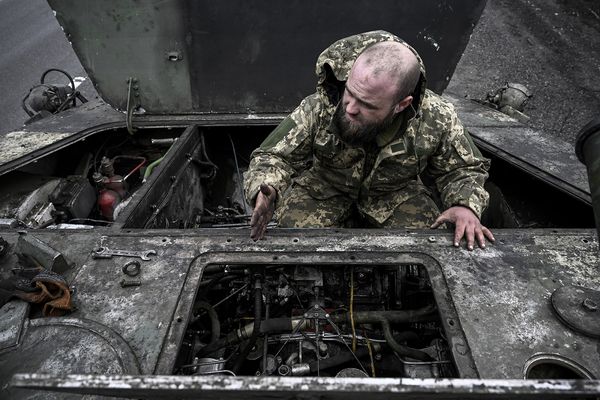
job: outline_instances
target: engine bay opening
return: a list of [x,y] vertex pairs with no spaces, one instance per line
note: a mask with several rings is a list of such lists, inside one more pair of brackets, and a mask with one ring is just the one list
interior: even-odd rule
[[146,187],[139,191],[137,200],[133,201],[129,211],[120,219],[124,228],[175,229],[225,227],[230,228],[247,227],[252,211],[251,207],[245,200],[243,190],[243,176],[248,167],[251,153],[262,141],[273,127],[259,126],[217,127],[198,127],[192,128],[182,136],[162,162],[160,175],[147,183]]
[[[275,125],[251,125],[189,126],[185,128],[141,128],[132,137],[125,128],[99,131],[14,171],[0,176],[0,228],[26,227],[30,229],[53,228],[69,229],[101,227],[145,229],[246,228],[252,211],[243,194],[243,176],[249,165],[251,154],[270,133]],[[520,170],[492,154],[484,153],[493,160],[486,188],[490,194],[490,203],[481,220],[488,228],[593,228],[593,212],[591,206],[571,197],[555,187]],[[424,173],[421,178],[436,194],[435,182]],[[569,211],[556,214],[557,206]],[[434,196],[442,207],[439,196]]]
[[49,228],[84,228],[112,225],[129,202],[131,198],[156,170],[164,156],[184,132],[184,128],[141,128],[136,136],[130,135],[125,128],[99,131],[5,175],[0,176],[0,186],[7,189],[0,196],[0,217],[8,227],[19,226],[32,229]]
[[[486,222],[490,227],[512,228],[594,228],[594,216],[592,206],[583,202],[541,180],[532,174],[527,173],[504,160],[486,151],[482,151],[483,155],[491,159],[490,178],[486,185],[486,189],[490,195],[490,205],[486,214],[489,218]],[[559,213],[555,212],[556,203],[569,212]]]
[[182,344],[175,365],[175,375],[293,376],[442,378],[458,377],[426,268],[421,265],[224,265],[212,264],[205,267]]

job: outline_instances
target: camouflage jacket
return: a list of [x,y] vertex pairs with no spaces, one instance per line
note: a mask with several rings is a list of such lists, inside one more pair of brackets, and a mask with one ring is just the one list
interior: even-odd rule
[[[417,176],[426,169],[434,179],[445,207],[460,205],[468,207],[480,217],[488,202],[488,194],[483,188],[490,162],[483,157],[460,122],[452,105],[427,89],[423,64],[416,51],[392,34],[382,31],[375,31],[349,37],[335,42],[320,55],[317,62],[318,87],[316,93],[309,96],[277,127],[253,153],[249,169],[245,176],[244,184],[246,197],[252,205],[263,181],[277,189],[279,199],[293,182],[306,188],[314,198],[324,199],[343,194],[354,199],[360,211],[383,223],[398,205],[425,189]],[[403,111],[391,126],[376,137],[375,144],[368,147],[348,145],[338,137],[332,118],[343,94],[344,85],[354,61],[367,45],[386,40],[393,40],[405,44],[417,57],[421,65],[421,79],[413,95],[413,106]]]

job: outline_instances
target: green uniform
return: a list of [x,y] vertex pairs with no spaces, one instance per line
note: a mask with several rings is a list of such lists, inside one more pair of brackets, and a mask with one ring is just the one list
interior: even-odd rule
[[[253,154],[244,182],[246,198],[253,204],[261,183],[265,182],[277,190],[276,214],[281,226],[314,227],[341,226],[353,207],[375,227],[420,227],[430,223],[437,213],[428,194],[428,190],[420,181],[419,174],[426,170],[434,179],[444,207],[460,205],[470,208],[479,218],[487,205],[489,195],[483,188],[490,162],[483,157],[460,122],[452,105],[427,89],[423,63],[416,51],[392,34],[382,31],[375,31],[352,36],[335,42],[320,55],[317,62],[317,92],[309,96],[278,126]],[[341,140],[332,119],[343,93],[344,84],[355,60],[365,47],[371,44],[389,40],[403,43],[415,54],[421,66],[421,77],[413,96],[413,105],[404,110],[388,128],[378,134],[374,142],[363,145],[350,145]]]

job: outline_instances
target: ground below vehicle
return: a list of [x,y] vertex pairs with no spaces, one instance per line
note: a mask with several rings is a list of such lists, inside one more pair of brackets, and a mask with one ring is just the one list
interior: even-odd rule
[[[453,98],[473,134],[499,167],[492,176],[504,193],[518,227],[496,230],[497,244],[475,252],[453,249],[448,232],[401,230],[277,230],[265,242],[251,242],[245,222],[248,212],[239,193],[240,176],[250,152],[298,99],[298,94],[273,83],[290,81],[295,75],[280,68],[281,78],[263,72],[277,57],[267,51],[283,47],[261,28],[261,16],[240,4],[239,32],[234,35],[220,25],[218,5],[185,3],[192,15],[202,19],[182,27],[180,2],[152,3],[140,11],[131,3],[56,2],[57,11],[91,75],[96,75],[99,90],[112,105],[130,112],[125,114],[104,103],[88,104],[34,124],[5,139],[2,184],[16,200],[3,202],[23,212],[23,218],[6,218],[8,225],[23,223],[32,229],[20,235],[16,226],[1,232],[10,249],[0,261],[3,275],[18,267],[16,249],[38,240],[62,254],[67,261],[60,270],[72,288],[77,309],[67,317],[43,318],[23,302],[13,302],[2,308],[2,376],[12,377],[11,396],[31,396],[22,387],[101,395],[134,397],[313,396],[399,396],[426,397],[434,393],[453,398],[491,394],[544,398],[563,395],[597,396],[600,371],[598,339],[581,334],[557,319],[550,296],[560,287],[598,288],[598,245],[583,167],[550,143],[535,142],[556,152],[529,157],[517,141],[537,134],[494,111]],[[255,89],[228,80],[242,73],[223,69],[216,60],[224,48],[242,59],[241,66],[270,81],[243,82],[274,89],[263,99]],[[138,285],[129,286],[127,257],[95,258],[102,248],[156,252],[139,263]],[[121,41],[147,29],[154,34],[146,49]],[[474,16],[441,9],[440,16],[468,26]],[[514,151],[502,151],[499,132],[512,132]],[[442,89],[446,70],[431,68],[431,81]],[[559,214],[541,201],[551,196],[566,211]],[[141,173],[141,161],[156,164],[151,173]],[[420,40],[439,45],[432,30]],[[81,9],[90,9],[88,18],[80,20],[68,17],[86,15]],[[125,24],[132,13],[141,24]],[[156,81],[157,70],[170,79]],[[333,38],[318,36],[325,46]],[[26,140],[39,148],[22,147]],[[197,69],[188,59],[201,61]]]

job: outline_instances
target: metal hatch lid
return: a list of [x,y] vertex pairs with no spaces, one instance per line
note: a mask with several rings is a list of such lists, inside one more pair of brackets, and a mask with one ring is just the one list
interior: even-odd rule
[[128,80],[133,77],[132,93],[136,104],[149,114],[169,115],[204,114],[208,113],[233,114],[285,113],[294,109],[301,99],[315,90],[314,63],[319,53],[335,40],[360,32],[382,29],[398,35],[416,48],[426,63],[429,87],[439,93],[447,86],[485,4],[485,0],[395,0],[319,1],[315,0],[261,1],[228,0],[219,2],[203,0],[48,0],[81,62],[102,98],[110,105],[120,110],[127,109]]

